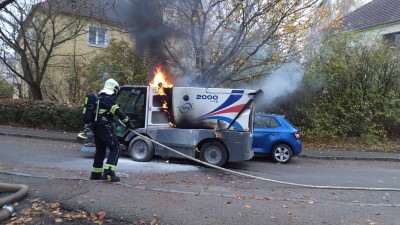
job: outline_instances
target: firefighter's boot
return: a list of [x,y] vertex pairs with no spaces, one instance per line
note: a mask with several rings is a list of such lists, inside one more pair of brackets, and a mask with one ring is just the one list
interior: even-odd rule
[[101,180],[102,178],[102,173],[103,169],[101,168],[94,168],[93,166],[90,178],[90,180]]
[[102,179],[105,180],[112,182],[119,182],[120,180],[120,178],[119,177],[115,175],[115,166],[111,165],[106,165],[106,166],[103,172],[103,176]]

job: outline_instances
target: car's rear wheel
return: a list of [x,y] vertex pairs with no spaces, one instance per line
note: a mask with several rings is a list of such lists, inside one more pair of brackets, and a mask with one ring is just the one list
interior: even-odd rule
[[272,158],[275,162],[284,164],[290,162],[291,159],[293,155],[293,151],[292,150],[288,145],[284,144],[277,144],[272,147],[271,156]]
[[153,143],[141,137],[135,137],[131,142],[129,146],[129,153],[131,158],[136,161],[143,162],[149,161],[154,155],[154,151],[155,151]]

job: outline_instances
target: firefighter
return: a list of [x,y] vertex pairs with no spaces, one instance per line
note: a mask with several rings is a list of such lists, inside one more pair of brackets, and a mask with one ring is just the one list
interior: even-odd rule
[[[99,105],[98,116],[97,121],[94,125],[94,136],[96,148],[93,165],[90,178],[92,180],[105,180],[113,182],[117,182],[121,180],[115,173],[116,167],[121,150],[120,145],[112,126],[113,116],[117,116],[124,123],[128,129],[133,127],[128,116],[126,116],[116,103],[115,98],[119,90],[119,84],[113,79],[108,79],[105,83],[103,89],[98,93]],[[106,150],[107,146],[109,150],[109,154],[107,158],[106,163],[103,168],[103,162],[106,156]]]

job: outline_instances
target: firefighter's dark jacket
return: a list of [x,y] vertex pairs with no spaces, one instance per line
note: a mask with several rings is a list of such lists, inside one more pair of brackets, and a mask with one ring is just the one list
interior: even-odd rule
[[99,117],[105,117],[109,122],[113,121],[113,115],[117,116],[123,123],[125,123],[129,121],[129,117],[124,114],[124,113],[119,107],[116,103],[115,98],[112,96],[108,95],[104,93],[100,93],[98,96],[99,100],[100,98],[99,109]]

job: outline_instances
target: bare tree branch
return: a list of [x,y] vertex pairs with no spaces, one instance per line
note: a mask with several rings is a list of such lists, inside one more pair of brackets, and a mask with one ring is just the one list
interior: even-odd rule
[[[172,59],[172,63],[183,72],[191,76],[202,86],[217,86],[233,80],[241,80],[253,75],[257,77],[266,74],[290,58],[298,55],[298,51],[303,47],[300,42],[304,37],[308,27],[308,19],[324,0],[285,1],[279,0],[264,1],[256,0],[235,1],[227,0],[185,0],[177,1],[171,0],[167,8],[175,13],[171,13],[172,17],[165,16],[161,21],[166,21],[170,28],[175,30],[180,36],[175,37],[183,41],[177,42],[166,40],[164,46]],[[187,63],[189,61],[196,62],[192,65]],[[190,46],[186,43],[190,40]],[[186,65],[181,64],[186,61]]]
[[0,5],[0,10],[1,10],[7,6],[9,4],[10,4],[16,0],[5,0],[1,2]]
[[[42,99],[43,97],[41,84],[46,75],[49,68],[54,67],[57,60],[63,53],[57,50],[58,47],[68,42],[73,40],[80,35],[84,34],[89,18],[94,17],[95,11],[91,2],[86,0],[73,3],[73,2],[57,0],[30,2],[15,0],[9,6],[0,12],[0,24],[7,29],[0,29],[0,41],[1,53],[0,60],[7,64],[7,68],[11,71],[18,77],[27,83],[31,94],[34,99]],[[16,62],[20,63],[15,66]],[[97,16],[96,18],[102,18]]]

